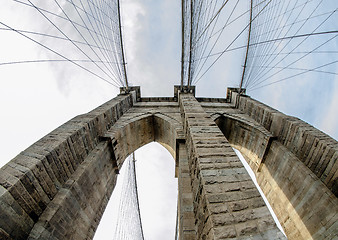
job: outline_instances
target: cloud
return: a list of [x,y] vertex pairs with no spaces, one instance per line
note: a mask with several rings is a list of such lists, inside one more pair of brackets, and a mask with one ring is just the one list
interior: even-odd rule
[[169,1],[155,1],[150,4],[141,4],[137,1],[130,0],[126,2],[125,9],[125,16],[128,12],[128,16],[123,17],[129,21],[125,21],[125,36],[128,72],[129,80],[135,85],[141,85],[142,96],[169,96],[173,95],[173,85],[179,83],[180,55],[179,32],[179,12],[173,11],[179,9],[180,4]]

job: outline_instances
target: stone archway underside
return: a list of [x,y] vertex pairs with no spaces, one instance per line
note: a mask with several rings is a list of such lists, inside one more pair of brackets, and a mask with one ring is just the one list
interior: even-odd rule
[[290,239],[332,239],[337,233],[337,183],[336,179],[337,165],[337,142],[301,121],[284,115],[248,97],[241,97],[239,104],[235,104],[236,92],[229,88],[227,99],[195,98],[193,93],[180,93],[176,87],[174,98],[141,98],[139,88],[134,87],[130,94],[119,96],[86,114],[76,117],[58,128],[21,153],[0,170],[0,205],[1,211],[0,236],[11,239],[91,239],[94,233],[115,185],[117,174],[125,158],[138,148],[152,141],[157,141],[169,150],[176,162],[176,175],[179,179],[178,222],[180,239],[248,239],[284,239],[248,174],[232,149],[231,144],[239,148],[255,171],[256,176]]

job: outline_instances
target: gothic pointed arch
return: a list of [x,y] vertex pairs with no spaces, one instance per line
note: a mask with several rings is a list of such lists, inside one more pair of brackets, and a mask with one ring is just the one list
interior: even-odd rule
[[174,159],[176,159],[177,141],[182,138],[182,126],[177,120],[164,114],[157,112],[154,113],[149,112],[145,113],[139,113],[131,116],[127,114],[121,118],[118,122],[116,122],[112,128],[108,130],[105,136],[111,139],[114,153],[119,169],[123,163],[124,159],[137,149],[153,141],[157,142],[167,149]]

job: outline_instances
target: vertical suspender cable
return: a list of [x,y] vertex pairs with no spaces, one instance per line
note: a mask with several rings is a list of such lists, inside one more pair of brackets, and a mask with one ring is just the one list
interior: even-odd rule
[[193,1],[195,0],[191,0],[190,3],[190,43],[189,50],[190,48],[189,55],[189,60],[188,77],[188,89],[190,89],[191,81],[191,69],[192,59],[191,61],[192,55],[192,50],[193,32],[193,16],[194,12],[193,7]]
[[123,69],[125,81],[126,86],[126,90],[128,93],[128,83],[126,70],[126,66],[124,53],[123,42],[122,34],[121,17],[120,4],[120,0],[117,0],[118,14],[119,31],[120,37],[120,42],[122,58]]
[[239,100],[241,93],[243,85],[244,78],[247,64],[249,48],[250,46],[250,39],[251,35],[252,21],[253,3],[253,0],[251,0],[250,7],[250,17],[248,37],[247,41],[246,54],[243,69],[242,75],[239,88],[238,97],[237,101],[236,102],[237,107],[239,103]]
[[185,6],[184,1],[186,0],[182,0],[181,3],[182,13],[181,11],[182,25],[182,44],[181,65],[181,89],[183,89],[183,85],[184,85],[183,81],[184,77],[184,57],[185,53],[184,44],[185,40],[184,31],[185,27],[184,14]]
[[136,162],[135,158],[135,154],[133,151],[132,158],[133,169],[134,179],[135,193],[136,197],[136,201],[137,205],[136,203],[138,210],[138,215],[140,228],[142,240],[144,240],[144,236],[143,231],[141,218],[140,211],[139,202],[138,193],[137,184],[136,175],[135,162]]
[[177,201],[177,208],[176,221],[175,234],[175,238],[173,239],[178,240],[179,238],[179,228],[178,230],[179,225],[178,227],[179,222],[179,218],[178,205],[179,204]]

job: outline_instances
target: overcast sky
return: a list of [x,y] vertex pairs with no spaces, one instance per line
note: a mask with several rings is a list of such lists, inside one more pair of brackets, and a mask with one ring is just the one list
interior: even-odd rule
[[[1,123],[0,128],[1,136],[0,167],[31,144],[76,115],[85,113],[116,96],[119,90],[71,64],[61,63],[40,63],[38,64],[20,64],[0,66],[1,85],[0,90]],[[123,21],[129,80],[135,85],[141,86],[141,96],[173,96],[173,85],[180,83],[180,44],[181,24],[180,1],[164,0],[124,0],[122,5],[124,13]],[[313,80],[311,73],[263,89],[260,91],[248,92],[249,95],[287,114],[298,117],[313,125],[338,140],[338,76],[322,76]],[[146,239],[173,239],[176,214],[176,204],[177,184],[174,178],[174,161],[166,150],[157,143],[142,148],[136,155],[138,160],[137,167],[139,182],[141,213],[154,212],[152,217],[142,217]],[[243,51],[224,57],[197,85],[197,96],[225,97],[226,87],[236,86],[239,82],[244,56]],[[0,30],[0,62],[54,58],[50,53],[16,33]],[[51,31],[51,27],[35,14],[34,10],[20,5],[10,0],[3,0],[0,9],[0,21],[16,28]],[[104,234],[110,240],[113,228],[108,217],[103,233],[97,239],[103,239]],[[155,203],[160,203],[158,210],[146,210],[149,206],[154,209]],[[159,188],[155,196],[149,189]],[[47,1],[33,1],[48,4]],[[333,46],[337,47],[337,40]],[[334,71],[337,72],[337,64]]]

